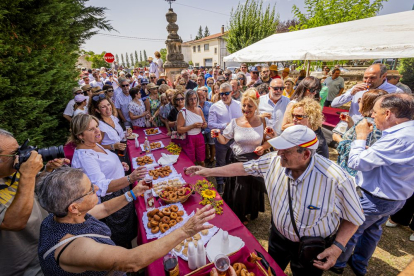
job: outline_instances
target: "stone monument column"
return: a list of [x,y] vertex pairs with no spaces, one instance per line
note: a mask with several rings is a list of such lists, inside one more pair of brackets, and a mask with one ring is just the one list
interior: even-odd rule
[[174,82],[177,74],[180,74],[183,69],[187,69],[189,65],[184,61],[184,57],[181,51],[182,40],[177,33],[179,28],[177,24],[174,23],[177,21],[177,15],[171,7],[166,15],[167,22],[169,23],[166,28],[169,34],[165,43],[167,47],[167,53],[166,60],[163,66],[165,70],[167,76],[170,81]]

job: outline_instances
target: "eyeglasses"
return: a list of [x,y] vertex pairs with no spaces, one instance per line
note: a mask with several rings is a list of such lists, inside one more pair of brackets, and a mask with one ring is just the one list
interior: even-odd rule
[[223,74],[226,76],[230,76],[230,74]]
[[156,77],[150,77],[150,79],[156,79]]
[[225,96],[229,96],[231,92],[222,92],[224,93],[219,93],[219,94],[222,98],[225,94]]
[[244,80],[244,78],[238,78],[238,80]]
[[184,98],[176,98],[176,102],[180,101],[184,101]]
[[95,193],[94,185],[95,184],[91,183],[91,190],[85,194],[78,198],[72,201],[66,208],[66,210],[68,209],[71,204],[83,198],[84,197],[93,193]]
[[313,89],[309,89],[307,90],[311,93],[317,93],[318,91],[318,89],[314,88]]
[[100,94],[92,97],[93,101],[100,101],[98,100],[102,99],[106,98],[105,94]]
[[305,115],[292,114],[292,118],[296,118],[297,120],[301,120],[305,118],[309,118],[307,117],[309,116]]
[[129,84],[125,84],[127,85],[121,85],[121,87],[129,87]]
[[272,87],[271,85],[271,88],[275,91],[282,91],[286,88],[284,87]]
[[211,85],[215,84],[213,83],[215,82],[209,82],[206,84]]
[[82,92],[76,92],[73,94],[78,95],[80,95],[84,93]]
[[251,72],[251,74],[259,74],[259,72]]
[[114,92],[114,90],[112,89],[110,90],[105,90],[109,93]]

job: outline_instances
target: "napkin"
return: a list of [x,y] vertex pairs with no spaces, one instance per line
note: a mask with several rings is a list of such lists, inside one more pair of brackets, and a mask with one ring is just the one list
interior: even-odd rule
[[211,239],[208,243],[206,250],[207,256],[211,263],[212,262],[213,262],[216,256],[220,254],[224,254],[228,255],[241,249],[245,244],[241,238],[230,235],[228,235],[229,241],[229,246],[227,251],[225,252],[221,252],[221,245],[223,233],[223,229],[220,229]]
[[179,156],[177,155],[170,155],[163,153],[161,153],[162,157],[158,160],[158,164],[163,165],[168,165],[173,164],[177,162]]
[[135,148],[139,148],[138,136],[136,136],[135,139]]

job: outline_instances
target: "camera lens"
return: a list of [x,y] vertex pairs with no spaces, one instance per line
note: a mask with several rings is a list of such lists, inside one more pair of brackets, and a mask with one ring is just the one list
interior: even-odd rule
[[65,158],[64,150],[62,145],[58,146],[53,146],[45,148],[39,149],[38,152],[42,157],[44,161],[48,161],[52,160],[56,158]]

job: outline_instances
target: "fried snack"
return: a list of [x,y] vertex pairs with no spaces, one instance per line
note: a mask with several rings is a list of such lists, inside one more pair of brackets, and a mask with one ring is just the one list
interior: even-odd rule
[[200,240],[201,238],[201,237],[199,233],[198,233],[192,237],[194,238],[192,239],[196,240]]
[[146,155],[147,156],[140,157],[138,157],[137,156],[136,161],[139,166],[143,166],[147,164],[152,164],[154,161],[151,157]]
[[173,212],[172,211],[170,216],[172,220],[173,218],[174,220],[177,219],[178,216],[177,213]]
[[181,217],[177,217],[176,222],[177,220],[177,224],[178,223],[183,221],[183,218]]
[[159,222],[155,220],[153,220],[150,222],[152,227],[160,225],[159,224]]
[[171,205],[170,208],[171,211],[174,212],[178,212],[179,209],[177,205]]
[[161,234],[162,233],[164,233],[170,228],[168,224],[162,224],[160,227]]
[[184,211],[180,210],[181,211],[177,211],[177,215],[179,216],[183,216],[184,215]]
[[248,258],[248,262],[253,263],[253,265],[256,261],[260,261],[262,258],[259,257],[255,254],[257,253],[252,252]]
[[206,228],[205,230],[202,230],[201,233],[203,236],[207,236],[209,232]]
[[161,177],[161,178],[169,176],[172,172],[171,168],[168,166],[164,166],[166,167],[161,167],[157,169],[149,170],[148,174],[152,176],[155,180],[159,178],[157,177]]
[[161,218],[159,217],[161,216],[155,215],[153,216],[153,220],[158,221],[160,221]]
[[242,274],[241,273],[242,269],[246,269],[246,266],[242,263],[234,263],[233,266],[233,268],[238,276]]
[[241,268],[240,276],[255,276],[255,273],[251,272],[250,273],[247,269],[243,268],[242,270]]
[[159,142],[152,142],[154,143],[150,143],[151,150],[152,149],[162,148],[161,147],[161,143]]
[[170,218],[168,216],[164,216],[161,220],[162,223],[164,223],[168,224],[170,222]]
[[154,226],[156,227],[151,228],[151,233],[155,234],[159,232],[159,230],[160,230],[158,226]]
[[181,252],[182,246],[180,243],[179,245],[177,245],[174,249],[177,253]]
[[154,128],[150,128],[152,129],[148,129],[144,130],[147,135],[153,135],[158,133],[158,129]]
[[187,256],[188,250],[188,246],[185,248],[184,249],[182,252],[183,255]]
[[169,207],[167,207],[163,209],[162,212],[164,215],[165,216],[170,216],[171,215],[171,211]]

